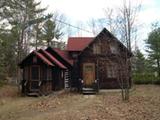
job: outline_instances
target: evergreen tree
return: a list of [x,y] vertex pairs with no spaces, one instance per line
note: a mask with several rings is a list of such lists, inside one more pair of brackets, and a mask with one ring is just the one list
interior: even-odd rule
[[1,14],[0,14],[9,24],[9,26],[18,28],[17,29],[17,35],[18,33],[17,44],[18,42],[17,50],[18,54],[17,52],[18,57],[17,61],[20,62],[21,60],[25,55],[27,51],[28,47],[27,45],[29,41],[28,41],[32,34],[31,34],[33,29],[32,28],[34,24],[42,22],[48,18],[46,17],[41,15],[40,17],[39,14],[41,14],[47,9],[43,8],[45,9],[38,8],[40,4],[40,2],[35,2],[35,0],[18,0],[14,1],[10,0],[6,0],[4,3],[4,5],[2,8]]
[[135,52],[134,64],[133,65],[134,71],[132,71],[136,73],[143,74],[145,71],[145,61],[146,61],[144,56],[138,48]]
[[[30,41],[33,36],[33,34],[32,34],[34,30],[33,27],[35,24],[41,23],[47,19],[51,17],[51,15],[46,15],[48,16],[43,15],[43,12],[47,9],[45,8],[40,9],[40,2],[35,2],[35,0],[1,0],[0,3],[0,55],[1,53],[3,57],[0,58],[0,70],[5,71],[9,72],[7,73],[13,73],[8,71],[11,71],[11,67],[12,68],[15,68],[20,61],[25,57],[29,50],[29,46],[28,46]],[[20,72],[17,72],[19,77]],[[12,69],[13,72],[14,69]],[[2,74],[4,73],[3,71]]]
[[15,47],[13,46],[16,46],[16,41],[14,41],[14,37],[17,35],[13,33],[8,31],[4,32],[4,31],[0,33],[0,57],[1,55],[0,62],[1,60],[0,65],[0,77],[4,79],[7,77],[9,77],[15,75],[16,71],[16,60]]
[[153,61],[151,60],[147,57],[145,58],[144,56],[138,48],[134,53],[133,64],[132,63],[133,73],[133,78],[135,83],[138,84],[152,84],[156,82],[156,80],[154,74],[153,65]]
[[58,29],[54,20],[48,19],[50,20],[47,20],[44,24],[42,29],[42,33],[43,35],[42,36],[43,40],[47,42],[47,46],[51,46],[51,42],[52,43],[54,38],[58,39],[62,36],[62,32],[60,32],[60,29]]
[[39,46],[42,46],[43,44],[43,42],[42,39],[43,41],[42,36],[42,30],[41,23],[36,23],[33,27],[34,31],[33,34],[34,32],[33,36],[33,38],[34,36],[33,41],[29,42],[31,43],[29,44],[37,50]]
[[158,74],[159,79],[160,77],[160,28],[155,28],[149,35],[147,40],[146,41],[148,49],[149,50],[145,50],[148,52],[149,56],[149,60],[152,61],[153,61],[153,63],[152,67],[154,68],[155,72],[159,73]]

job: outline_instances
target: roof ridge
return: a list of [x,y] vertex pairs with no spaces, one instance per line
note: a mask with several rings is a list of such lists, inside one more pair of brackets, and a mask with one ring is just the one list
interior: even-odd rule
[[50,47],[54,52],[55,52],[63,59],[68,63],[71,65],[73,65],[73,63],[71,63],[71,61],[67,58],[66,58],[59,52],[69,52],[67,50],[63,50],[59,49],[55,48],[57,49]]
[[52,62],[53,62],[59,66],[60,67],[66,69],[66,68],[62,63],[58,61],[55,57],[45,50],[41,49],[41,51],[45,53],[48,57],[50,57],[51,60],[52,58]]
[[95,38],[93,37],[67,37],[70,38]]
[[37,51],[34,50],[33,53],[34,53],[46,63],[49,65],[53,66],[53,65],[47,58]]

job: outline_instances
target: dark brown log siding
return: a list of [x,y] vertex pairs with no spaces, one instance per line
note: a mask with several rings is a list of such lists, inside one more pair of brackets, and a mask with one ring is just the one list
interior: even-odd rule
[[[121,62],[125,62],[124,59],[122,59],[120,55],[121,53],[119,46],[118,46],[116,42],[113,42],[114,41],[109,39],[112,39],[108,37],[104,37],[100,36],[100,37],[95,38],[94,42],[85,49],[79,57],[80,71],[80,76],[83,80],[82,72],[83,74],[83,63],[95,63],[96,67],[96,79],[99,79],[100,83],[100,88],[120,88],[120,84],[119,79],[120,74],[124,74],[122,73],[118,73],[122,70],[119,70]],[[114,72],[115,72],[116,76],[117,77],[108,77],[107,72],[107,66],[111,65],[112,64],[117,66],[117,67]],[[93,48],[94,45],[100,45],[101,47],[101,53],[99,54],[95,54]],[[112,46],[113,45],[115,44],[117,45],[114,45],[118,47],[117,50],[118,50],[116,55],[112,53],[110,47],[112,41]]]

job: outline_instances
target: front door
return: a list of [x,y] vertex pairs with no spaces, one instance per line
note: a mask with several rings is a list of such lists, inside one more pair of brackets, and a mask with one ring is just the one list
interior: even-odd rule
[[31,74],[30,85],[30,89],[31,91],[35,91],[39,89],[39,86],[38,86],[40,78],[40,69],[38,65],[33,65],[35,66],[31,66]]
[[88,86],[92,85],[93,81],[94,83],[95,77],[95,64],[93,63],[84,63],[83,66],[83,75],[84,85],[86,85]]

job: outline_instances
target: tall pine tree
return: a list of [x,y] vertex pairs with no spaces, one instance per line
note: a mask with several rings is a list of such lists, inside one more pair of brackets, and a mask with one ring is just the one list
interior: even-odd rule
[[[43,12],[47,9],[45,8],[40,8],[40,2],[35,2],[35,0],[1,0],[0,3],[0,25],[5,25],[5,27],[1,27],[1,30],[0,43],[3,49],[3,53],[7,53],[3,56],[11,56],[13,55],[8,55],[11,53],[7,47],[10,46],[16,57],[16,64],[14,64],[15,66],[25,57],[29,50],[29,46],[30,38],[34,36],[32,34],[34,30],[33,27],[34,25],[42,22],[51,17],[50,15],[47,16],[43,15]],[[8,57],[7,61],[10,62],[11,62],[12,57]],[[20,73],[18,69],[17,68],[18,72],[17,71],[19,77]],[[5,59],[3,59],[4,63],[6,62]],[[13,43],[14,45],[9,44],[9,43]],[[7,42],[8,39],[11,42]],[[1,63],[3,63],[2,60]],[[8,64],[7,67],[9,66]]]
[[145,61],[146,61],[144,56],[138,48],[134,53],[134,59],[133,63],[134,61],[133,68],[134,70],[133,71],[134,73],[139,74],[143,74],[145,71]]
[[159,79],[160,77],[160,27],[156,28],[151,32],[150,33],[147,40],[146,41],[148,50],[145,50],[148,52],[149,58],[150,60],[154,62],[152,66],[154,68],[155,72],[159,73],[158,74]]

